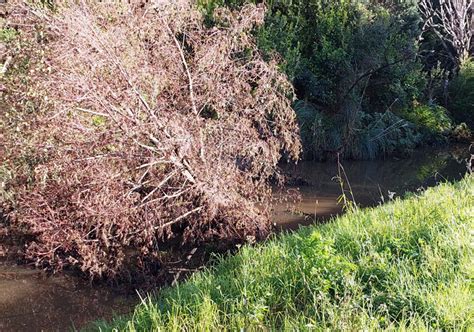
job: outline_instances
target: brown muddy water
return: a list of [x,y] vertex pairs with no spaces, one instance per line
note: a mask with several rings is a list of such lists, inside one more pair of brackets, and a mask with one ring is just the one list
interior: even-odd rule
[[[79,329],[96,319],[109,319],[115,314],[128,313],[139,300],[138,295],[126,295],[116,290],[106,287],[93,286],[79,278],[65,274],[56,276],[49,276],[43,272],[23,265],[16,265],[14,261],[2,257],[2,243],[0,243],[0,331],[63,331]],[[464,146],[448,150],[419,150],[411,158],[398,160],[394,159],[369,161],[346,161],[342,163],[353,193],[356,203],[362,206],[372,206],[402,195],[407,191],[415,191],[447,180],[452,181],[460,179],[467,171],[466,161],[470,156],[468,148]],[[291,185],[275,190],[275,198],[281,202],[275,204],[273,220],[278,229],[294,229],[299,226],[323,221],[333,215],[341,213],[342,207],[338,202],[338,198],[341,194],[341,187],[334,178],[338,173],[338,166],[336,162],[302,162],[297,165],[282,165],[284,172],[289,175]],[[299,189],[300,199],[293,203],[293,198]]]
[[107,288],[99,289],[76,277],[66,275],[48,276],[41,271],[31,269],[24,266],[16,266],[4,261],[0,266],[0,331],[67,331],[83,327],[92,320],[104,317],[110,319],[113,313],[127,313],[137,301],[135,297],[118,294]]

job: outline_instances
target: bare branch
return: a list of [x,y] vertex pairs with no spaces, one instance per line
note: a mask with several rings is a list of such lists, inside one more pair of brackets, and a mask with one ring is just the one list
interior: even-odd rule
[[193,112],[196,116],[198,113],[195,100],[193,86],[193,81],[183,50],[170,27],[168,23],[168,22],[163,19],[163,22],[167,29],[170,35],[173,39],[177,49],[178,49],[180,56],[188,78],[189,93],[193,111]]
[[[432,30],[440,40],[446,51],[450,54],[456,66],[459,67],[469,56],[471,49],[471,44],[473,36],[473,0],[441,0],[437,7],[433,0],[421,0],[419,4],[420,11],[424,21],[422,34]],[[456,54],[451,54],[453,49]]]

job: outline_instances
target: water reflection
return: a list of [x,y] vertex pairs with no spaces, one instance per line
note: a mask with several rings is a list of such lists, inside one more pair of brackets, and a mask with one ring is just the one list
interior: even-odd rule
[[[441,181],[451,181],[460,179],[467,171],[466,162],[470,155],[467,146],[461,146],[450,150],[440,150],[426,149],[415,152],[410,159],[363,161],[346,161],[342,163],[354,195],[356,203],[362,206],[368,206],[375,205],[392,197],[402,195],[408,191],[413,191],[435,185]],[[281,165],[285,173],[289,175],[293,182],[297,182],[300,185],[290,185],[275,191],[275,199],[288,201],[275,204],[273,218],[278,227],[285,228],[296,228],[302,224],[306,225],[318,220],[324,219],[341,212],[342,206],[337,203],[342,191],[340,185],[334,178],[338,173],[337,162],[302,162],[296,165]],[[292,190],[298,188],[302,199],[296,203],[292,203]]]

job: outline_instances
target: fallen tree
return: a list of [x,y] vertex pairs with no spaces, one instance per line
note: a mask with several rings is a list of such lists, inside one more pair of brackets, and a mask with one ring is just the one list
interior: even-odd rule
[[[300,151],[299,135],[291,105],[292,89],[285,76],[278,72],[275,60],[264,62],[249,32],[263,22],[264,8],[250,5],[234,12],[223,9],[215,13],[216,25],[211,28],[205,26],[203,17],[189,1],[165,1],[104,4],[93,1],[55,3],[54,9],[28,4],[15,4],[9,16],[9,24],[17,29],[27,48],[17,47],[13,63],[30,51],[29,84],[23,84],[7,73],[5,103],[19,112],[33,103],[38,111],[25,121],[29,124],[18,134],[6,135],[4,162],[15,172],[7,187],[15,194],[10,224],[34,235],[26,250],[26,256],[41,266],[58,270],[68,267],[79,268],[92,278],[115,277],[131,268],[146,269],[147,262],[157,260],[159,251],[170,243],[193,244],[204,242],[245,241],[266,237],[269,230],[270,189],[267,183],[281,157],[297,159]],[[27,144],[31,167],[18,166],[17,161],[24,157]]]

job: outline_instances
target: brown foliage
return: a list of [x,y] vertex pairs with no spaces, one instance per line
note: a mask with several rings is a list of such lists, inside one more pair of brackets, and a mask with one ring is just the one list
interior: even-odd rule
[[[54,268],[77,267],[92,277],[114,277],[130,268],[127,256],[130,251],[137,253],[143,261],[156,258],[157,252],[170,241],[195,244],[204,241],[238,241],[265,237],[269,230],[270,189],[267,183],[281,157],[298,158],[300,147],[294,113],[290,106],[292,91],[286,77],[279,73],[275,61],[264,62],[251,37],[251,30],[263,21],[264,8],[249,5],[236,12],[222,10],[215,14],[220,24],[213,28],[205,28],[201,14],[187,1],[160,1],[156,3],[115,4],[81,1],[58,3],[54,12],[22,5],[16,6],[10,16],[10,24],[15,24],[41,49],[47,72],[39,75],[32,86],[48,111],[35,113],[36,124],[29,132],[29,144],[40,157],[32,170],[33,181],[27,182],[22,171],[10,185],[16,189],[16,205],[12,216],[15,223],[36,236],[36,241],[28,246],[26,254],[40,265]],[[9,161],[14,160],[23,149],[14,148],[25,144],[12,137],[8,142]],[[46,34],[43,41],[34,40],[32,26]],[[24,94],[9,103],[30,97]]]

